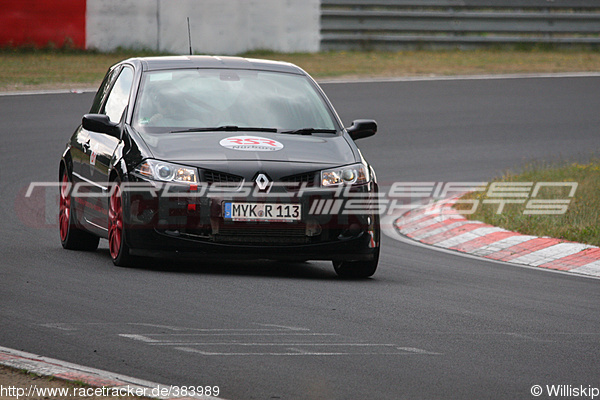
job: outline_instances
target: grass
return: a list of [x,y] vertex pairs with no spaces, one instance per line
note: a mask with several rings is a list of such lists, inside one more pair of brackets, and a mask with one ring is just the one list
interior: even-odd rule
[[[600,160],[596,159],[586,164],[572,163],[565,165],[557,165],[533,164],[525,168],[520,174],[507,174],[494,182],[532,182],[522,188],[527,193],[527,197],[518,198],[514,197],[509,200],[526,200],[521,204],[506,204],[502,213],[497,214],[498,204],[483,204],[485,200],[498,200],[498,197],[490,197],[490,190],[469,193],[461,199],[470,201],[479,200],[479,205],[475,213],[465,216],[469,219],[477,220],[507,229],[525,234],[539,236],[546,236],[593,245],[600,246]],[[569,201],[566,212],[552,215],[542,215],[528,214],[526,210],[533,210],[531,200],[558,200]],[[535,184],[542,182],[555,182],[564,185],[552,188],[544,185],[534,198],[534,193]],[[570,189],[565,183],[574,182],[578,183],[574,196],[569,198]],[[457,209],[471,209],[471,204],[456,205]],[[556,205],[552,208],[561,213],[563,205]],[[508,195],[502,198],[509,199]]]
[[[365,52],[349,51],[310,53],[278,53],[267,51],[258,51],[242,54],[242,56],[272,59],[291,62],[300,66],[316,78],[375,77],[487,74],[600,71],[600,52],[586,49],[561,50],[557,49],[534,49],[520,50],[498,49],[485,49],[465,51],[455,50],[423,50],[392,52],[375,51]],[[161,55],[150,51],[121,50],[111,53],[88,52],[75,50],[2,49],[0,53],[0,91],[11,91],[36,89],[97,87],[109,66],[123,59],[135,56]]]
[[[120,60],[133,56],[134,52],[124,52],[104,53],[73,51],[56,51],[42,50],[38,51],[28,50],[5,50],[0,52],[0,90],[7,91],[34,89],[64,88],[77,87],[97,87],[109,67]],[[151,53],[141,53],[146,56]]]
[[553,72],[600,71],[600,52],[587,50],[569,51],[564,50],[542,51],[534,51],[484,50],[467,51],[453,50],[422,50],[395,52],[383,52],[379,51],[367,52],[332,52],[309,54],[264,54],[267,56],[295,63],[317,78],[364,76],[390,77],[401,76],[445,75],[456,75],[502,73]]

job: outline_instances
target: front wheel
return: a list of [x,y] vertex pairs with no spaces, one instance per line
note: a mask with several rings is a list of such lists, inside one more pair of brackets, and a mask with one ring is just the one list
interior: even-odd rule
[[379,249],[377,249],[374,260],[362,261],[347,261],[333,260],[333,266],[335,271],[338,276],[342,278],[358,279],[362,279],[370,277],[375,273],[378,265],[379,257]]
[[117,179],[114,183],[111,196],[110,195],[108,222],[109,229],[108,236],[110,255],[115,266],[128,266],[132,264],[133,258],[130,254],[130,249],[125,240],[125,227],[123,213],[123,193],[121,187],[121,182]]

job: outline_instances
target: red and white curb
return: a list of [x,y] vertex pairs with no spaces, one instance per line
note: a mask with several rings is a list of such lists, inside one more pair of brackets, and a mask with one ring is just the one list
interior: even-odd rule
[[525,235],[509,231],[477,221],[469,221],[451,207],[459,197],[454,197],[430,205],[418,207],[406,213],[394,221],[394,227],[400,234],[422,243],[486,258],[501,261],[530,266],[570,272],[589,276],[600,277],[600,248],[593,246],[558,239]]
[[[22,370],[42,376],[51,376],[67,381],[73,381],[82,382],[94,387],[114,388],[121,393],[142,397],[141,393],[145,397],[164,400],[200,399],[211,400],[224,400],[217,397],[192,395],[180,396],[164,395],[173,393],[177,387],[155,383],[106,371],[83,366],[59,360],[3,347],[0,347],[0,365],[6,366]],[[114,393],[111,389],[107,393]]]

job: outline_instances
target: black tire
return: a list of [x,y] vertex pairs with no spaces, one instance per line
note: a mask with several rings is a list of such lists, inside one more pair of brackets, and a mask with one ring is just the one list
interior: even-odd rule
[[332,261],[335,272],[340,278],[357,279],[364,279],[372,276],[376,272],[379,259],[379,249],[377,249],[374,260],[364,261],[342,261],[336,260]]
[[60,180],[59,211],[59,232],[62,248],[72,250],[95,251],[98,247],[100,238],[97,236],[81,229],[76,226],[75,210],[72,203],[72,199],[70,189],[70,185],[71,181],[70,176],[66,168],[63,169]]
[[133,266],[135,258],[130,255],[130,248],[126,241],[126,229],[123,214],[123,192],[121,189],[121,181],[117,178],[113,183],[114,187],[111,188],[111,193],[109,201],[108,225],[109,229],[108,237],[110,254],[114,265],[122,267]]

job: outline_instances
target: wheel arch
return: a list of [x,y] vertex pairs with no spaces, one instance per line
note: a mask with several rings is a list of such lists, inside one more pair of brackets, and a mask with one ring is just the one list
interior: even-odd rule
[[109,183],[110,183],[114,182],[118,177],[122,181],[126,180],[126,166],[124,161],[121,157],[121,159],[117,161],[113,164],[108,177]]
[[69,149],[67,149],[64,153],[59,163],[58,176],[59,182],[62,178],[62,175],[65,170],[70,171],[72,172],[73,166],[73,164],[71,156]]

